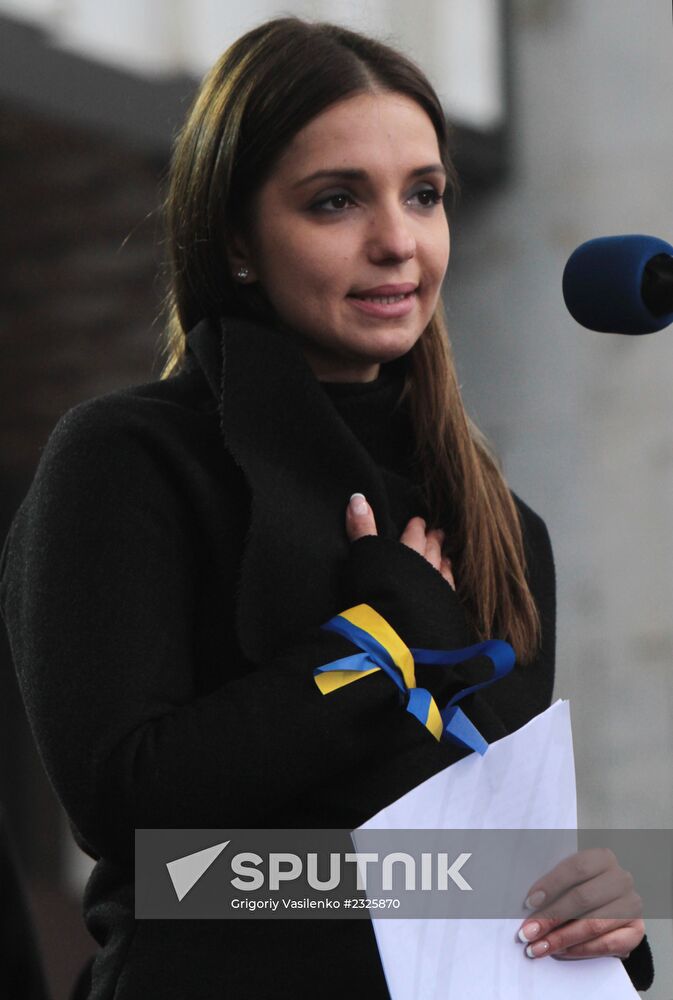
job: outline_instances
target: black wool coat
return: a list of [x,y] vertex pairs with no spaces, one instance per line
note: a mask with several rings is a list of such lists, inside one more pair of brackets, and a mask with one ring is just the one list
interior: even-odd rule
[[[475,641],[455,593],[427,561],[397,539],[410,516],[424,513],[417,485],[374,459],[313,375],[296,345],[280,333],[242,320],[226,320],[218,330],[204,322],[190,332],[185,370],[171,377],[89,400],[64,414],[45,445],[34,481],[13,522],[2,555],[0,603],[26,708],[48,775],[70,819],[77,841],[97,862],[84,896],[85,920],[100,949],[93,970],[90,997],[100,1000],[341,997],[348,991],[374,999],[388,996],[371,926],[365,921],[135,921],[133,914],[133,842],[135,828],[353,827],[463,754],[457,747],[438,742],[400,706],[394,687],[381,671],[324,697],[313,682],[312,668],[355,651],[348,641],[318,626],[354,604],[368,603],[382,614],[410,647],[456,648]],[[461,704],[490,742],[512,732],[551,703],[554,654],[554,568],[548,536],[542,520],[519,500],[531,585],[542,618],[543,642],[536,660]],[[375,512],[379,534],[349,544],[344,531],[345,506],[354,491],[365,493]],[[448,667],[432,678],[442,696],[458,683]]]

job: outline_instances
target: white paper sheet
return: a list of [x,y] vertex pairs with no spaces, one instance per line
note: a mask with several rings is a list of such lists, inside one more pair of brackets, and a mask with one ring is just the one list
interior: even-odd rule
[[[565,962],[548,957],[533,961],[524,955],[524,945],[515,939],[521,920],[437,919],[372,919],[391,1000],[565,1000],[579,996],[584,1000],[633,1000],[638,996],[619,959],[610,958]],[[474,753],[427,780],[365,823],[360,829],[575,829],[577,824],[575,773],[568,702],[559,701],[517,732],[491,745],[483,757]],[[352,833],[358,851],[358,833]]]

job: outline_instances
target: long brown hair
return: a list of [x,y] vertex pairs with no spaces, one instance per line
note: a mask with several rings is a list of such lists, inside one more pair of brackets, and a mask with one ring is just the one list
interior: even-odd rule
[[[449,152],[445,116],[434,90],[418,67],[397,51],[370,38],[335,25],[286,17],[270,20],[239,38],[222,56],[204,80],[174,150],[166,206],[170,274],[169,317],[163,348],[166,358],[162,379],[179,370],[185,354],[185,333],[199,321],[233,315],[274,322],[274,311],[259,285],[235,282],[229,271],[225,249],[230,235],[247,231],[253,198],[294,136],[318,114],[336,102],[357,93],[381,90],[404,94],[417,102],[428,114],[435,129],[450,196],[457,191],[457,178]],[[446,548],[451,555],[460,598],[481,638],[497,635],[510,641],[521,661],[531,660],[539,643],[539,618],[527,581],[521,526],[510,492],[483,437],[467,418],[461,398],[441,304],[410,353],[406,386],[431,522],[450,530]]]

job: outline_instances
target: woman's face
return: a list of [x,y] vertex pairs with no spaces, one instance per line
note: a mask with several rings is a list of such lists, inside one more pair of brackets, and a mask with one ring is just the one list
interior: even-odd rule
[[317,378],[327,381],[368,381],[377,377],[380,364],[405,354],[422,334],[435,309],[449,257],[449,229],[441,198],[446,182],[432,120],[416,102],[396,92],[360,94],[337,103],[319,115],[295,136],[255,199],[252,228],[248,239],[236,241],[230,260],[235,270],[243,263],[249,268],[248,282],[258,280],[282,321],[296,333],[306,357]]

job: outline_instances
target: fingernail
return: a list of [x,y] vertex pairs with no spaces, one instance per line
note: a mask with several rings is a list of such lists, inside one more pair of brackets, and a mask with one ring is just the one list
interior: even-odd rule
[[541,927],[539,923],[535,922],[528,923],[521,927],[518,933],[519,940],[524,943],[527,943],[534,940],[539,935]]
[[525,901],[524,906],[529,909],[533,910],[536,909],[543,904],[546,898],[546,894],[543,890],[538,890],[531,894]]
[[360,515],[367,514],[369,509],[367,502],[363,494],[359,493],[354,493],[350,498],[349,505],[353,514]]
[[525,950],[526,955],[530,958],[536,958],[541,956],[548,952],[550,947],[549,942],[543,941],[528,945]]

